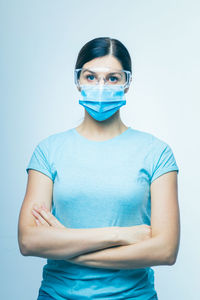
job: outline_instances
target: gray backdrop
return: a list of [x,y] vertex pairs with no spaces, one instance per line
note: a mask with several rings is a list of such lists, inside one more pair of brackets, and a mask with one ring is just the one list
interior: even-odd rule
[[176,265],[152,267],[155,271],[155,285],[160,300],[199,300],[199,269],[200,265],[199,220],[198,215],[200,204],[198,191],[199,181],[199,111],[200,107],[199,88],[199,24],[199,1],[151,0],[96,1],[38,0],[31,1],[25,0],[0,0],[0,32],[1,36],[0,59],[1,84],[0,91],[1,105],[0,114],[1,128],[0,132],[1,136],[1,216],[0,220],[1,298],[7,300],[36,300],[42,276],[42,268],[46,260],[38,257],[25,257],[20,254],[17,239],[17,228],[19,213],[25,193],[27,179],[26,168],[35,146],[42,139],[54,133],[60,132],[76,126],[83,120],[84,108],[78,104],[79,94],[74,84],[73,77],[74,67],[78,52],[85,43],[95,37],[106,36],[116,38],[123,42],[130,52],[133,62],[133,83],[127,95],[127,105],[121,108],[121,116],[124,123],[128,126],[151,133],[164,140],[171,146],[180,170],[178,179],[179,189],[179,200],[181,216],[181,242]]

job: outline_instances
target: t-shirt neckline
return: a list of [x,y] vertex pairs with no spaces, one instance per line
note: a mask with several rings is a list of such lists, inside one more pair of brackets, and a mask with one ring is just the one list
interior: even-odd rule
[[91,140],[85,137],[78,132],[75,127],[73,128],[72,129],[73,133],[81,140],[84,142],[96,144],[100,144],[109,143],[117,140],[123,137],[127,134],[128,134],[131,129],[130,125],[127,129],[120,134],[110,139],[102,141],[99,141]]

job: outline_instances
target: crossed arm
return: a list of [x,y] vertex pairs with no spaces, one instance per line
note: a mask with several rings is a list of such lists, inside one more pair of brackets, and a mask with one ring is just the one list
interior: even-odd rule
[[[129,228],[116,227],[115,235],[112,235],[112,239],[103,242],[103,235],[101,242],[99,239],[99,244],[89,251],[87,249],[87,239],[85,242],[85,250],[80,253],[76,253],[64,259],[75,264],[98,268],[119,269],[127,269],[142,268],[150,266],[163,265],[171,265],[175,263],[178,252],[180,233],[179,211],[178,207],[177,186],[177,181],[176,172],[168,172],[155,180],[151,185],[151,236],[142,240],[135,238],[135,242],[131,243],[127,239],[126,230]],[[64,230],[63,225],[52,215],[48,209],[43,208],[39,208],[33,213],[38,229],[43,230],[45,237],[45,230]],[[92,233],[95,240],[96,233],[102,229],[94,228],[96,229],[82,229]],[[138,233],[135,229],[135,236],[136,238]],[[25,255],[31,255],[31,252],[30,252]],[[108,227],[106,231],[110,231]],[[45,256],[48,257],[48,252]]]

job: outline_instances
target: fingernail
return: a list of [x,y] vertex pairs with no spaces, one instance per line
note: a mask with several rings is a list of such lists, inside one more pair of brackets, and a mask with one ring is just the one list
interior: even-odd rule
[[37,205],[33,205],[34,210],[35,209],[38,209],[38,206]]

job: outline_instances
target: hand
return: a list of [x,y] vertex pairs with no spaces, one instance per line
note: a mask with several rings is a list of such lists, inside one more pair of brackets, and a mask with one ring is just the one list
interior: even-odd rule
[[51,213],[44,205],[41,205],[41,207],[39,207],[36,205],[34,205],[33,208],[32,213],[35,219],[37,226],[43,226],[47,227],[50,226],[60,228],[66,228],[65,226],[60,223],[56,217],[52,214]]
[[151,228],[152,227],[145,224],[141,224],[143,225],[139,225],[127,227],[119,227],[119,230],[123,240],[125,241],[125,245],[127,245],[134,244],[143,240],[148,239],[152,237]]
[[[118,227],[119,231],[119,235],[120,234],[122,238],[120,239],[123,241],[123,245],[129,245],[134,244],[143,240],[148,239],[152,237],[151,228],[152,227],[145,224],[141,224],[143,225],[139,225],[127,227]],[[80,265],[84,265],[88,266],[87,263],[87,259],[88,255],[90,258],[91,253],[87,253],[76,257],[70,258],[72,259],[67,259],[67,261]],[[86,260],[86,265],[85,263]]]

